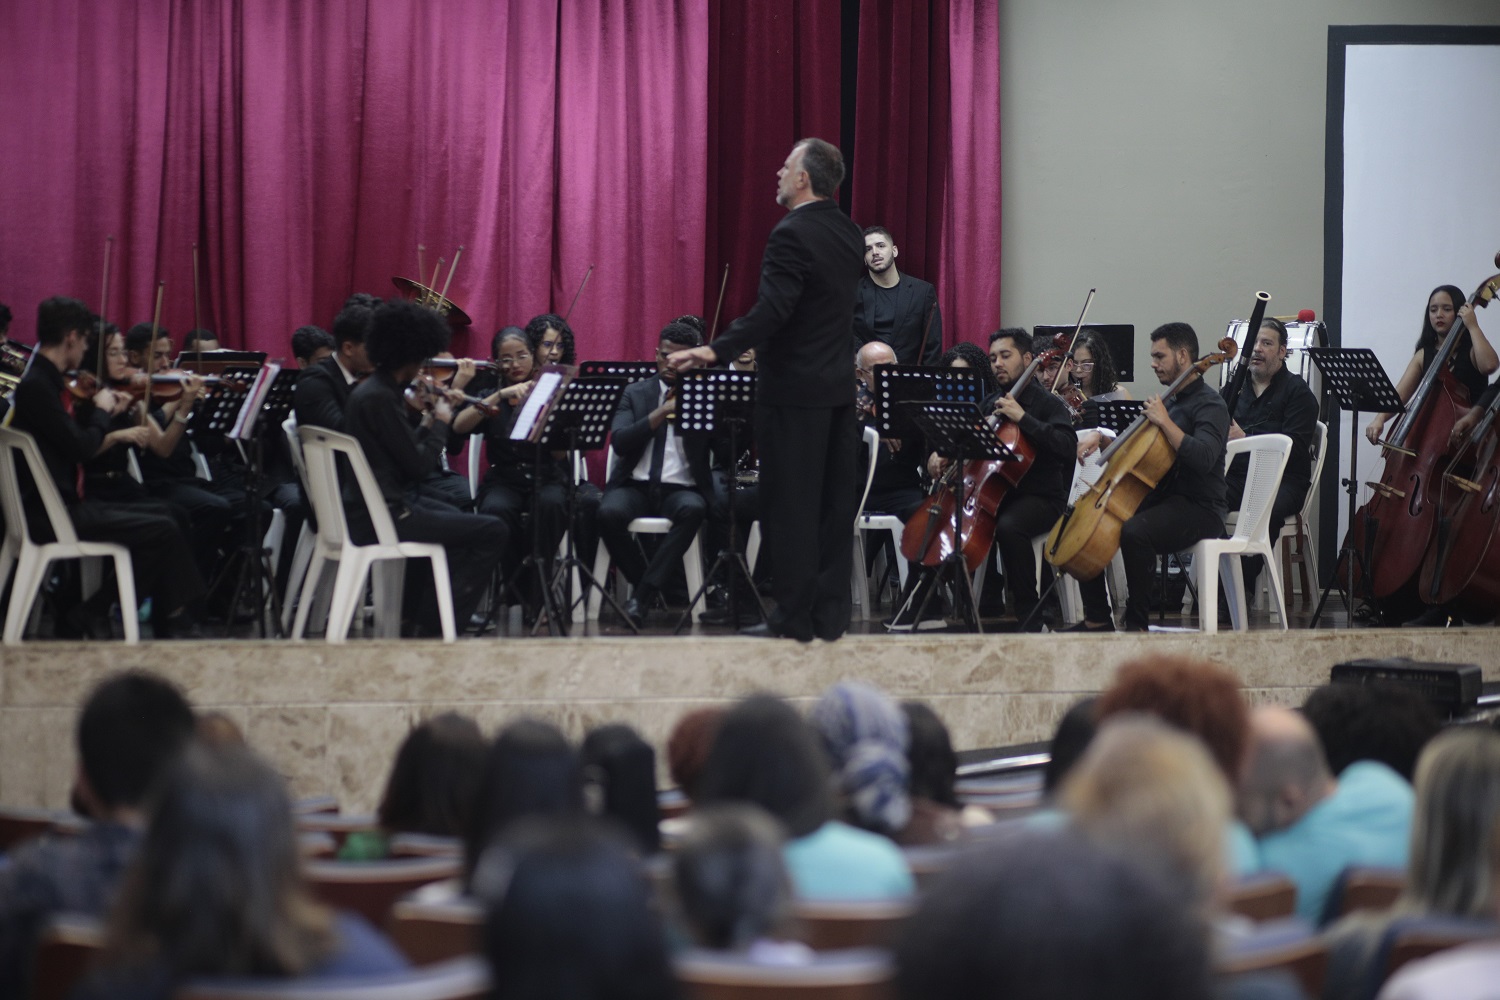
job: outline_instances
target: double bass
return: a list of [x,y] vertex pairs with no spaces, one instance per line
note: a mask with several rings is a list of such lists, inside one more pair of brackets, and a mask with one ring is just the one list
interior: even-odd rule
[[1433,542],[1422,563],[1419,591],[1422,600],[1438,606],[1457,601],[1466,614],[1482,621],[1500,607],[1500,547],[1493,544],[1494,533],[1500,528],[1500,428],[1495,423],[1500,410],[1500,393],[1488,406],[1468,439],[1460,446],[1439,487],[1439,505]]
[[[1091,580],[1103,572],[1119,547],[1121,528],[1175,465],[1176,453],[1160,429],[1148,421],[1142,412],[1100,455],[1106,467],[1097,482],[1056,522],[1045,544],[1044,555],[1049,564],[1079,580]],[[1234,358],[1238,345],[1232,337],[1219,340],[1218,352],[1204,356],[1184,371],[1160,394],[1164,404],[1194,377],[1199,377],[1214,365]]]
[[[1390,597],[1418,575],[1433,537],[1442,476],[1450,463],[1450,436],[1456,422],[1466,413],[1472,401],[1451,370],[1451,363],[1465,327],[1459,315],[1421,378],[1400,420],[1380,443],[1386,462],[1380,481],[1367,483],[1374,493],[1350,524],[1343,548],[1360,555],[1364,575],[1356,588],[1357,597]],[[1476,308],[1484,308],[1500,289],[1500,273],[1483,281],[1467,302]],[[1500,254],[1496,255],[1496,266],[1500,268]]]

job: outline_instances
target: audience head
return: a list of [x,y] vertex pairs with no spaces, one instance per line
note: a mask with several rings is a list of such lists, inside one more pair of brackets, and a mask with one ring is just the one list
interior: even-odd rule
[[335,342],[335,353],[343,367],[353,374],[367,373],[371,368],[364,345],[366,336],[376,308],[381,304],[379,299],[367,293],[355,293],[348,298],[332,323],[331,334]]
[[1209,943],[1204,925],[1149,870],[1065,830],[1051,834],[1023,833],[971,855],[939,880],[908,924],[897,950],[897,994],[900,1000],[1135,1000],[1204,1000],[1212,995]]
[[815,705],[809,718],[831,763],[837,787],[843,798],[847,818],[856,825],[875,832],[893,835],[905,827],[912,813],[908,785],[910,766],[906,756],[909,740],[905,716],[889,697],[869,684],[857,681],[843,681],[830,688]]
[[1332,791],[1334,781],[1315,733],[1305,718],[1293,710],[1276,706],[1260,706],[1252,713],[1250,748],[1238,794],[1238,813],[1253,834],[1262,835],[1291,826]]
[[413,301],[396,299],[383,303],[374,311],[365,338],[365,350],[371,364],[378,370],[389,373],[422,363],[447,349],[451,332],[446,320],[433,309]]
[[669,775],[675,784],[690,801],[697,801],[701,777],[720,724],[726,712],[724,708],[715,706],[694,710],[681,717],[671,732],[666,746]]
[[474,894],[487,906],[482,945],[491,968],[494,1000],[667,1000],[678,995],[664,934],[647,878],[627,843],[615,833],[586,818],[537,818],[520,822],[487,850],[474,878]]
[[336,345],[333,337],[321,328],[314,325],[305,325],[294,331],[291,340],[292,352],[300,367],[308,367],[335,352]]
[[907,754],[910,768],[909,789],[912,797],[927,800],[952,809],[960,808],[955,789],[958,760],[947,728],[936,712],[924,703],[907,701],[900,705],[906,720],[909,739]]
[[622,826],[639,852],[645,857],[656,853],[661,847],[659,826],[660,818],[656,789],[656,761],[654,749],[631,726],[620,724],[610,724],[591,730],[583,741],[580,754],[585,799],[594,813],[612,818]]
[[1241,694],[1239,682],[1231,673],[1210,663],[1182,657],[1155,655],[1124,663],[1119,670],[1112,686],[1100,696],[1095,716],[1099,723],[1120,712],[1143,712],[1194,735],[1205,743],[1232,788],[1237,781],[1249,733],[1249,712]]
[[1063,786],[1064,780],[1086,751],[1096,732],[1097,697],[1091,696],[1080,700],[1070,707],[1059,722],[1050,745],[1049,760],[1044,770],[1044,794],[1049,797],[1054,796]]
[[1429,913],[1489,919],[1495,916],[1497,871],[1492,853],[1500,827],[1500,735],[1487,727],[1465,726],[1442,732],[1427,745],[1417,766],[1411,854],[1406,895],[1408,903]]
[[200,712],[196,717],[195,726],[195,738],[199,744],[212,748],[221,748],[248,745],[244,735],[239,725],[226,713],[219,711]]
[[674,885],[683,920],[700,946],[717,950],[741,950],[761,939],[771,936],[791,918],[792,886],[782,853],[783,835],[778,823],[761,809],[747,804],[724,804],[693,811],[685,834],[672,854]]
[[173,978],[193,976],[296,976],[325,956],[332,946],[330,913],[312,900],[303,884],[290,802],[281,776],[246,747],[190,747],[167,773],[137,855],[126,875],[112,925],[109,947],[118,968],[143,959],[163,960]]
[[833,807],[827,761],[811,728],[787,702],[771,694],[756,694],[742,700],[725,713],[700,779],[698,803],[747,802],[758,805],[782,822],[791,837],[798,838],[816,831],[831,818]]
[[469,828],[485,769],[486,743],[478,726],[471,718],[448,711],[424,721],[409,732],[397,752],[377,814],[381,827],[388,831],[459,837]]
[[1231,814],[1231,789],[1200,741],[1147,715],[1120,714],[1105,722],[1063,787],[1059,799],[1080,830],[1100,844],[1122,846],[1141,859],[1155,863],[1168,881],[1180,887],[1189,903],[1207,917],[1226,875],[1224,848]]
[[1426,744],[1441,729],[1441,721],[1433,708],[1421,695],[1403,686],[1389,683],[1365,684],[1341,683],[1326,685],[1312,692],[1302,711],[1317,733],[1332,771],[1336,776],[1356,760],[1373,760],[1387,765],[1410,781],[1413,777],[1418,757]]
[[572,365],[576,363],[575,334],[568,322],[559,315],[548,313],[533,317],[525,328],[526,339],[538,367],[548,364]]
[[578,758],[563,734],[553,725],[533,719],[520,719],[503,728],[487,753],[481,787],[465,840],[465,867],[470,877],[481,852],[512,824],[526,816],[568,816],[582,812],[581,783]]
[[110,818],[142,808],[152,788],[193,737],[195,722],[193,711],[177,687],[145,671],[130,671],[107,678],[94,689],[84,706],[77,725],[76,737],[80,760],[80,789],[94,819]]

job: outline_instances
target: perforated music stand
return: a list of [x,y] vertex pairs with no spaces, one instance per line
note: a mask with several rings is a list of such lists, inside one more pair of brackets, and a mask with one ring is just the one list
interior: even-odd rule
[[579,378],[624,378],[628,384],[653,377],[658,374],[658,365],[652,361],[586,361],[579,364]]
[[1133,400],[1113,400],[1094,404],[1098,414],[1098,427],[1110,430],[1118,434],[1122,432],[1142,414],[1144,402]]
[[[739,433],[750,416],[754,402],[757,380],[755,372],[724,369],[703,369],[678,373],[677,431],[685,436],[718,436],[727,434],[731,455],[739,455]],[[758,591],[744,556],[736,548],[738,541],[735,494],[740,485],[732,474],[727,483],[729,492],[727,518],[728,544],[718,555],[675,627],[674,634],[678,634],[689,620],[692,610],[704,595],[723,564],[725,571],[731,622],[738,622],[737,573],[754,596],[763,620],[769,620],[769,611]]]
[[224,375],[236,368],[256,370],[266,362],[268,356],[266,352],[222,349],[221,350],[200,352],[194,351],[186,351],[177,358],[176,367],[204,375]]
[[893,365],[878,365],[873,369],[878,429],[882,438],[905,439],[910,437],[915,427],[910,410],[903,404],[924,403],[970,403],[976,406],[982,402],[985,394],[981,373],[973,369]]
[[[902,403],[914,427],[926,436],[932,449],[960,464],[972,460],[1012,461],[1018,458],[996,435],[986,422],[980,407],[973,403]],[[963,606],[959,610],[965,624],[978,633],[982,633],[976,598],[962,548],[957,542],[962,533],[962,514],[970,498],[961,496],[954,505],[953,526],[955,544],[942,561],[917,611],[915,621],[922,621],[927,608],[945,580],[951,580]],[[921,545],[924,551],[930,538],[924,538]],[[930,521],[928,531],[935,530]]]
[[[627,383],[618,377],[600,379],[578,378],[562,386],[542,417],[539,433],[533,436],[540,456],[543,450],[594,451],[604,447],[618,403]],[[568,530],[565,557],[555,568],[550,583],[544,590],[549,633],[567,635],[575,606],[586,600],[590,588],[596,588],[635,633],[639,631],[612,594],[597,579],[576,553],[576,503],[577,485],[571,461],[566,479],[565,505]],[[577,596],[567,592],[572,571],[578,572],[581,587]],[[540,520],[533,513],[533,526]]]
[[[1376,413],[1395,413],[1404,411],[1405,407],[1373,350],[1366,348],[1308,348],[1307,353],[1317,367],[1327,388],[1339,402],[1339,409],[1350,412],[1349,476],[1342,480],[1347,496],[1347,524],[1352,530],[1357,512],[1357,464],[1359,416],[1361,412]],[[1346,565],[1345,605],[1349,613],[1346,627],[1353,627],[1354,593],[1354,560],[1359,560],[1366,591],[1374,601],[1369,566],[1375,537],[1367,513],[1363,533],[1365,552],[1357,552],[1347,544],[1341,545],[1339,557]],[[1325,604],[1337,578],[1336,570],[1324,588],[1308,628],[1317,628]]]

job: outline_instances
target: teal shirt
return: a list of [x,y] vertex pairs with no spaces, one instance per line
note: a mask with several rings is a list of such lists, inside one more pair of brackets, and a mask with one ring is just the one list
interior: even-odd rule
[[1296,914],[1315,922],[1321,917],[1330,888],[1344,868],[1354,865],[1406,868],[1408,859],[1414,796],[1411,786],[1390,767],[1371,761],[1357,761],[1340,774],[1336,790],[1289,827],[1261,837],[1259,844],[1262,870],[1284,872],[1298,887]]
[[1237,819],[1231,819],[1227,832],[1226,847],[1226,856],[1231,874],[1235,877],[1245,877],[1259,872],[1262,868],[1259,848],[1253,835],[1245,825]]
[[788,842],[783,849],[796,896],[802,899],[824,901],[849,901],[898,898],[913,895],[916,886],[900,848],[887,838],[835,821],[829,821],[812,833]]

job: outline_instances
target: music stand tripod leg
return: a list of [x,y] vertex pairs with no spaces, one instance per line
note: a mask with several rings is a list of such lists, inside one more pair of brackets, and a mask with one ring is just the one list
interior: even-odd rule
[[[548,592],[563,595],[560,599],[554,596],[554,603],[565,610],[567,617],[564,635],[570,626],[574,608],[581,602],[586,605],[590,589],[597,589],[614,610],[617,616],[629,626],[633,634],[640,634],[640,630],[628,616],[614,594],[595,577],[591,570],[576,554],[577,529],[577,483],[571,471],[565,481],[565,513],[567,526],[565,558],[555,567]],[[577,426],[568,427],[570,463],[571,469],[572,455],[577,452]],[[575,597],[567,592],[573,570],[579,573],[579,592]],[[604,544],[602,538],[597,544]]]

